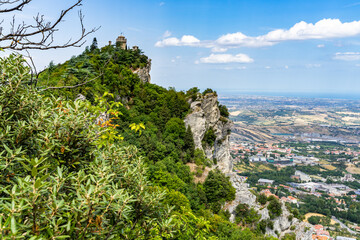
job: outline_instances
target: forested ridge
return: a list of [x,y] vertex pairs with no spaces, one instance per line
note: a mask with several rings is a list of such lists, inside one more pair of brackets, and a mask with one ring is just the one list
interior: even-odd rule
[[[95,39],[85,51],[62,64],[55,65],[51,62],[35,82],[22,57],[14,54],[1,59],[0,92],[0,231],[2,239],[232,239],[271,239],[263,236],[261,226],[239,226],[229,222],[229,213],[220,209],[223,204],[234,199],[235,191],[228,178],[218,170],[212,170],[203,183],[194,183],[194,175],[186,164],[195,163],[200,169],[213,166],[215,162],[206,158],[202,151],[195,149],[191,129],[185,127],[184,118],[190,111],[189,99],[201,94],[196,87],[186,92],[178,91],[172,88],[167,89],[150,83],[143,83],[133,71],[147,65],[149,60],[140,50],[124,50],[114,45],[99,48]],[[80,93],[87,99],[76,100]],[[221,106],[222,116],[228,111]]]

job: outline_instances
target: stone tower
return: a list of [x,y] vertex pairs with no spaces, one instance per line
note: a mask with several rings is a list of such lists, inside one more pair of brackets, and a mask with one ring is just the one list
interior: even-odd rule
[[127,48],[127,39],[123,36],[122,35],[120,36],[116,39],[116,45],[120,47],[121,49],[126,50]]

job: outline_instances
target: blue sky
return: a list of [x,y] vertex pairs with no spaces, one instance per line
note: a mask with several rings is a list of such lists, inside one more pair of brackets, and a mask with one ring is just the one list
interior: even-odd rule
[[[88,38],[87,46],[95,36],[101,45],[105,45],[110,40],[114,41],[121,32],[125,34],[130,45],[138,45],[152,60],[152,82],[166,87],[173,86],[181,91],[196,86],[202,89],[210,87],[222,92],[248,91],[261,92],[303,92],[349,94],[360,93],[360,0],[319,0],[315,1],[305,0],[301,1],[291,0],[224,0],[220,1],[208,0],[166,0],[162,1],[150,0],[85,0],[82,8],[87,28],[101,26],[100,30]],[[44,52],[32,52],[40,69],[53,59],[57,64],[79,53],[84,49],[62,49],[54,51]],[[56,11],[74,1],[51,1],[52,5],[48,6],[49,1],[35,0],[32,6],[21,13],[21,17],[25,18],[37,11],[48,15],[49,19],[56,16]],[[59,40],[78,34],[77,13],[73,11],[62,25],[63,32],[57,36]]]

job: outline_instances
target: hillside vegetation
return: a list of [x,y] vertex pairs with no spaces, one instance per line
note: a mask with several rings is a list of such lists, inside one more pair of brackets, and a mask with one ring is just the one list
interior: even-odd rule
[[[227,177],[218,170],[210,171],[204,183],[195,183],[193,175],[186,163],[195,163],[200,166],[212,167],[213,163],[201,151],[195,150],[191,129],[186,129],[183,119],[190,110],[187,99],[199,90],[195,88],[185,93],[148,83],[142,83],[133,70],[146,65],[149,59],[139,51],[123,50],[115,46],[109,46],[99,49],[95,42],[81,54],[60,65],[51,64],[40,76],[35,85],[29,70],[21,56],[12,55],[0,59],[0,211],[0,234],[2,239],[215,239],[272,239],[263,236],[260,227],[242,228],[228,221],[229,213],[220,209],[223,204],[234,199],[235,191]],[[79,93],[85,96],[87,100],[75,100]],[[53,88],[53,87],[80,85],[75,88]]]

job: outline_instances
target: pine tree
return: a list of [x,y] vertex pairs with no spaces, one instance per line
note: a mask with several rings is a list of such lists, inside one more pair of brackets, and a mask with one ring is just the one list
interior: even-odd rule
[[98,49],[98,43],[96,38],[94,38],[92,43],[90,47],[90,51],[92,52],[97,49]]

